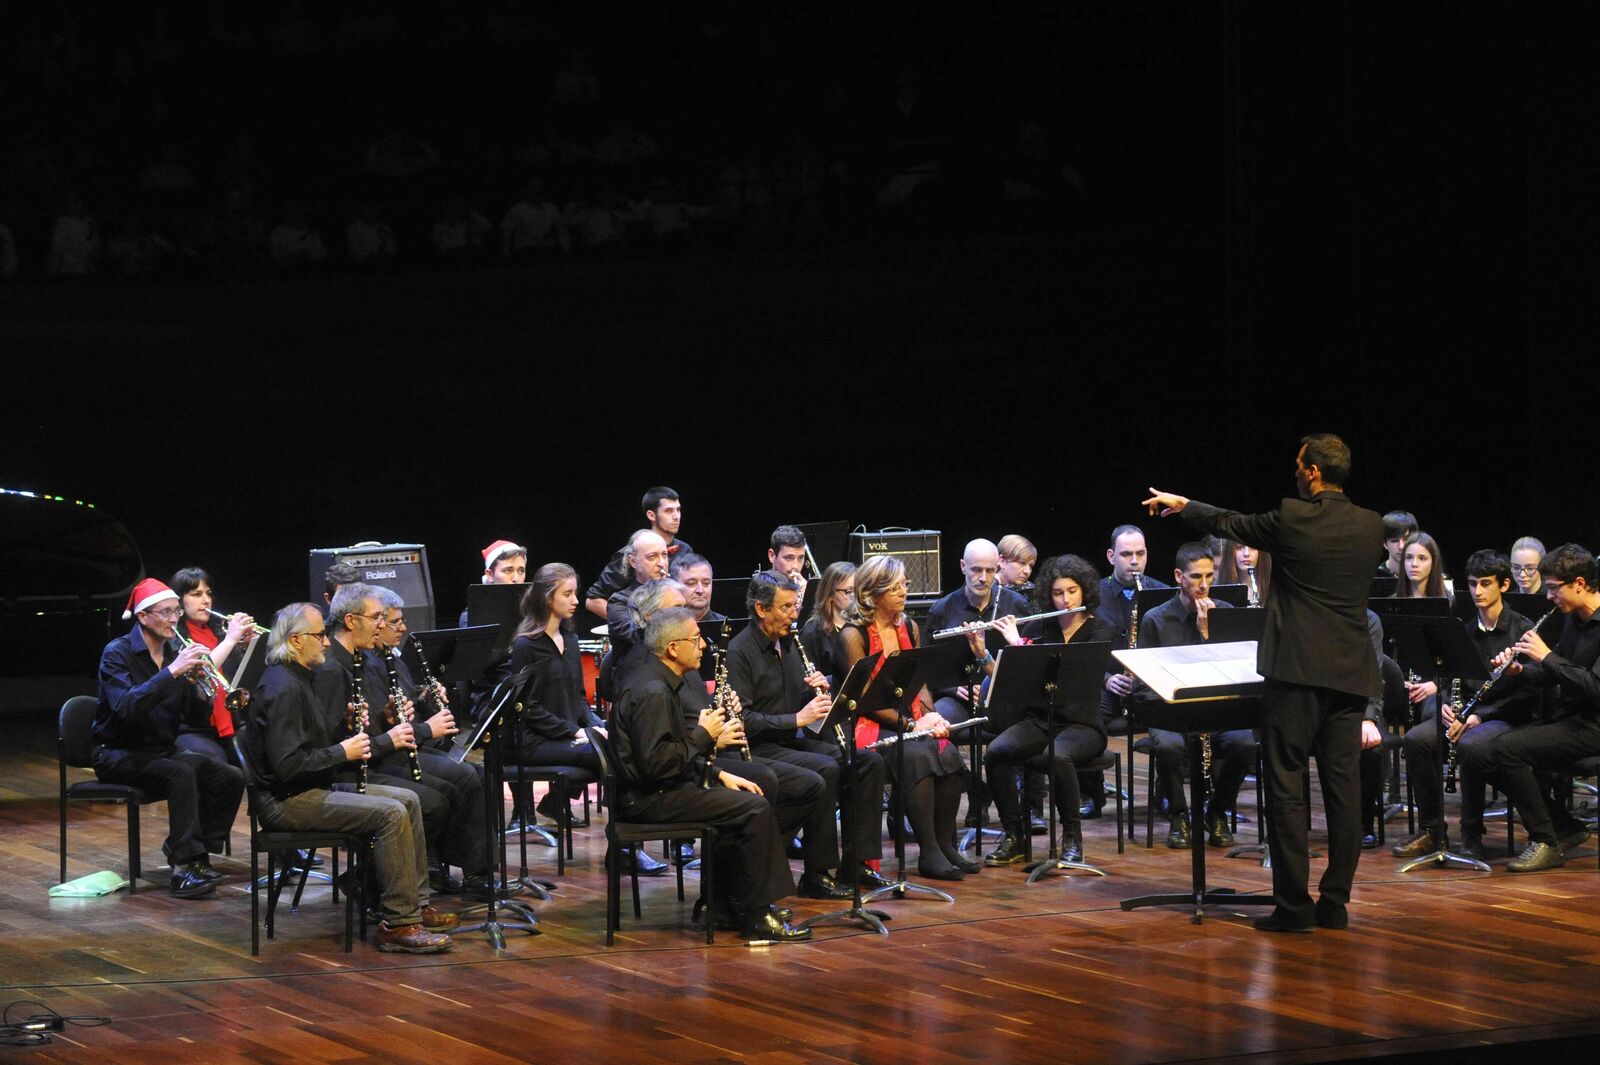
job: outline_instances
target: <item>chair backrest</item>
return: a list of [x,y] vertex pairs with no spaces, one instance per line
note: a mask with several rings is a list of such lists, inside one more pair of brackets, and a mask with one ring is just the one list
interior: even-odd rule
[[248,738],[248,727],[245,723],[236,721],[236,726],[232,740],[245,781],[248,805],[247,809],[252,818],[252,827],[254,831],[254,819],[260,811],[259,788],[259,772],[253,760]]
[[62,756],[66,765],[81,768],[92,767],[91,728],[98,709],[98,698],[80,695],[70,698],[61,708],[58,727]]
[[610,798],[619,795],[615,756],[610,746],[608,737],[597,729],[587,726],[584,731],[600,762],[605,794]]

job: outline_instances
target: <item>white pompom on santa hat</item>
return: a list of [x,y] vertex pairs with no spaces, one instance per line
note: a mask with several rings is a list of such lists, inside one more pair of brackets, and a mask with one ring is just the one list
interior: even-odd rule
[[178,596],[174,591],[162,582],[153,578],[146,578],[134,586],[126,608],[121,617],[126,620],[162,601],[168,599],[178,600]]

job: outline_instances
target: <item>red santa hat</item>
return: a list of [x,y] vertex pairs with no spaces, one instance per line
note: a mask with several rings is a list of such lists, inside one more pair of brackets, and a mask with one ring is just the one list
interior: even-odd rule
[[504,556],[526,555],[526,548],[508,540],[501,539],[493,542],[482,550],[485,571],[492,570],[497,561]]
[[153,578],[146,578],[135,585],[122,616],[126,620],[162,601],[168,599],[178,600],[178,596],[174,591],[162,582]]

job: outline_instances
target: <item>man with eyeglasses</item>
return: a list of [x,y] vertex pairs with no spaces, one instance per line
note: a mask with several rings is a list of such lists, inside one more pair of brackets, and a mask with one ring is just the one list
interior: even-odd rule
[[1492,776],[1526,826],[1530,841],[1522,853],[1507,865],[1507,872],[1535,872],[1563,865],[1568,854],[1588,839],[1589,829],[1561,807],[1553,808],[1542,793],[1537,771],[1561,769],[1580,759],[1600,754],[1600,576],[1594,555],[1580,545],[1568,543],[1551,550],[1537,564],[1545,596],[1563,615],[1561,633],[1553,650],[1532,627],[1492,661],[1497,668],[1519,656],[1528,664],[1519,666],[1525,683],[1537,688],[1557,688],[1556,699],[1541,721],[1511,730],[1487,743],[1463,746],[1457,751],[1464,768]]
[[[358,667],[356,656],[361,655],[362,697],[368,707],[368,729],[373,763],[390,755],[416,749],[416,732],[412,724],[403,720],[389,727],[383,718],[387,687],[372,685],[367,679],[366,662],[378,654],[381,631],[387,627],[387,612],[380,601],[380,590],[362,582],[342,585],[332,598],[326,618],[330,639],[324,658],[312,669],[311,686],[320,703],[329,735],[342,736],[352,732],[354,687],[352,680]],[[420,804],[428,840],[436,847],[452,824],[450,800],[443,790],[412,779],[406,772],[386,772],[371,766],[367,780],[412,793]],[[343,770],[343,779],[354,780],[354,766]]]
[[237,767],[183,746],[183,735],[207,731],[211,704],[197,689],[208,651],[196,642],[181,647],[175,628],[183,613],[179,596],[159,580],[144,579],[133,588],[123,618],[137,620],[129,633],[108,643],[99,664],[98,708],[91,730],[92,764],[100,781],[133,786],[167,802],[169,833],[162,847],[171,868],[170,888],[174,897],[193,898],[212,893],[223,876],[209,864],[209,854],[223,851],[243,794],[244,777]]
[[610,736],[617,757],[621,794],[613,798],[619,812],[634,820],[664,822],[705,821],[717,826],[714,866],[718,875],[718,897],[726,902],[744,938],[758,942],[784,942],[810,939],[811,930],[792,927],[776,909],[775,901],[793,891],[793,878],[783,853],[776,818],[757,785],[729,771],[716,771],[714,787],[700,788],[701,765],[719,749],[729,748],[743,741],[740,721],[724,721],[720,711],[708,705],[698,712],[694,729],[684,727],[686,675],[699,669],[704,643],[691,610],[680,606],[656,611],[641,634],[650,657],[629,675],[627,686],[614,706]]
[[371,757],[372,741],[366,733],[347,734],[341,723],[331,722],[312,685],[313,672],[323,664],[330,640],[321,611],[311,603],[294,603],[278,611],[268,640],[267,667],[255,690],[239,743],[256,778],[262,824],[283,831],[312,830],[373,834],[373,873],[379,890],[378,950],[386,952],[435,953],[448,949],[452,941],[442,932],[459,924],[459,918],[436,911],[430,904],[422,810],[415,793],[369,780],[364,794],[339,776],[348,766]]

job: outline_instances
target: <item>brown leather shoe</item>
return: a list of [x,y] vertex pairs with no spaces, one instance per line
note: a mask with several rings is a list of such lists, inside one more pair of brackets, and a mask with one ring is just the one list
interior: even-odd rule
[[461,922],[458,915],[440,911],[431,906],[427,906],[421,909],[421,926],[430,932],[443,933],[452,931],[458,927]]
[[448,936],[431,932],[419,925],[393,926],[380,922],[377,932],[377,948],[383,952],[399,952],[415,954],[439,953],[450,948],[452,942]]
[[1392,849],[1393,856],[1400,858],[1415,858],[1430,854],[1440,848],[1431,832],[1424,831],[1401,843],[1395,845]]

